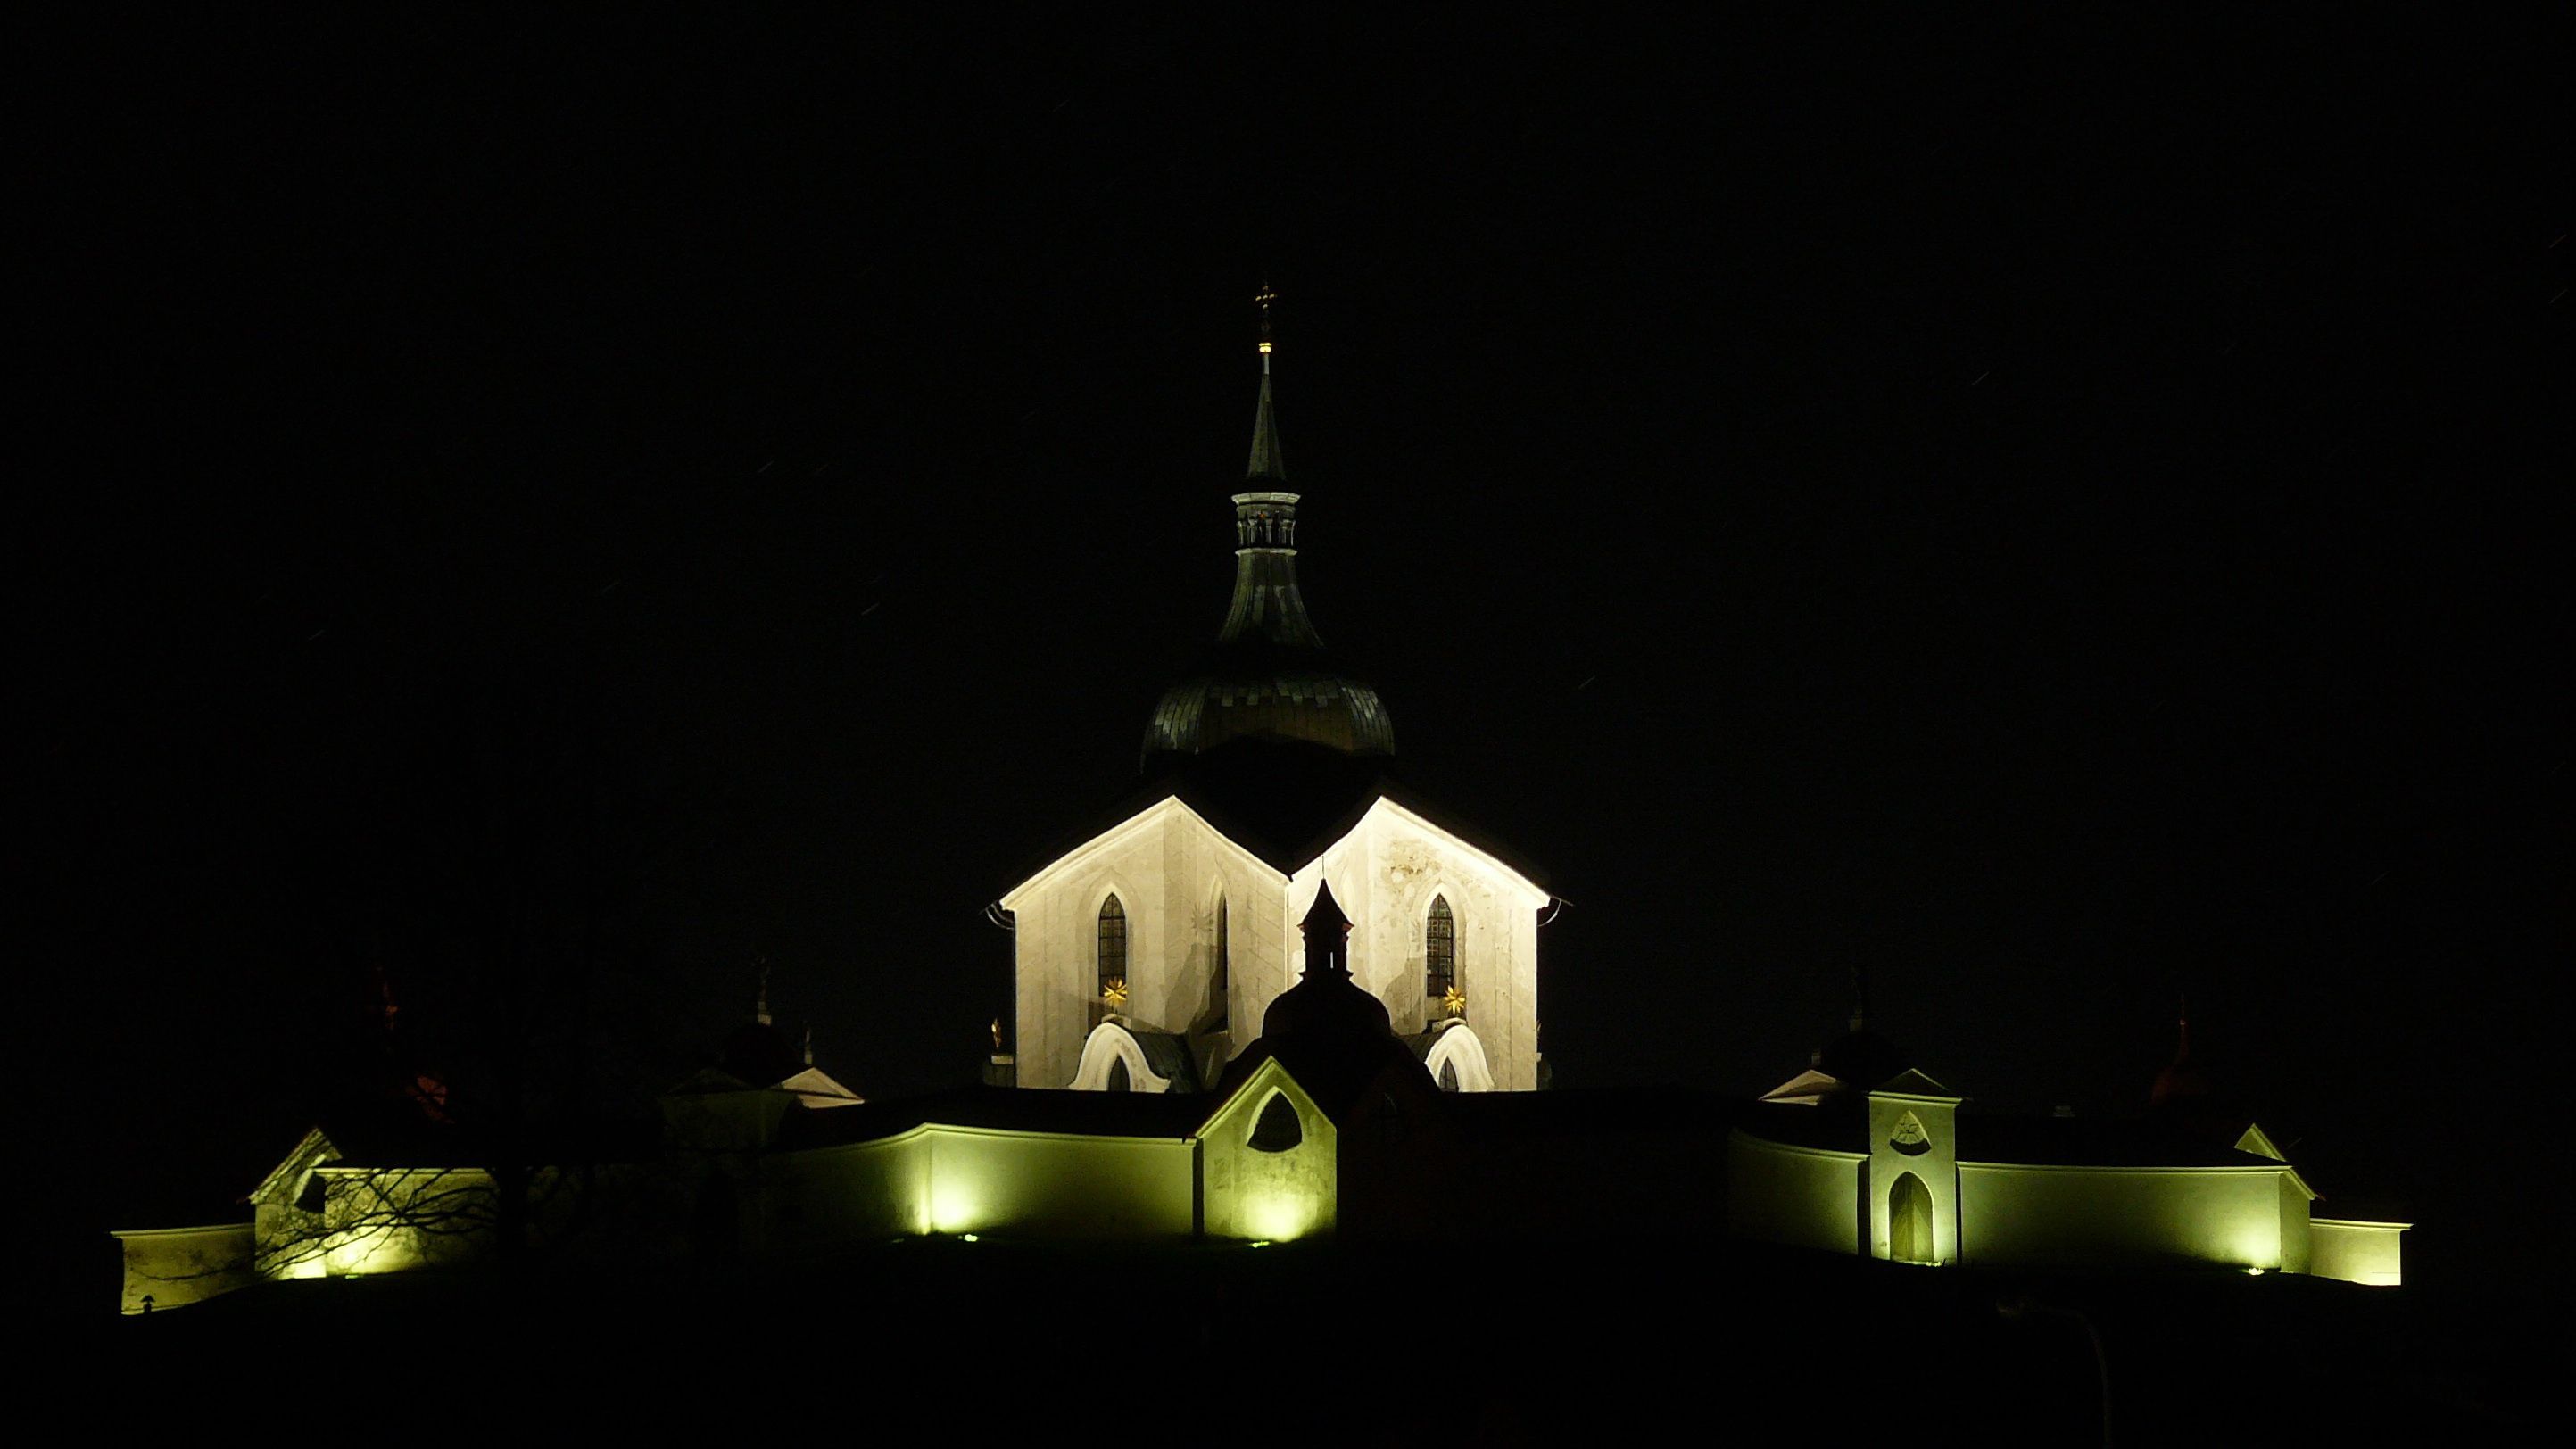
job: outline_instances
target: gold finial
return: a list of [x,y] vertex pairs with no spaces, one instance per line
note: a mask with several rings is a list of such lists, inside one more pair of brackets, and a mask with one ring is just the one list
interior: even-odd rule
[[1113,1010],[1123,1009],[1127,999],[1127,985],[1122,978],[1113,977],[1102,983],[1101,996],[1104,1005]]
[[1466,999],[1462,991],[1453,984],[1444,993],[1441,1004],[1447,1015],[1454,1018],[1463,1018],[1465,1013]]
[[1273,350],[1271,310],[1277,296],[1265,280],[1256,296],[1260,326],[1258,350],[1265,360],[1264,365],[1267,371],[1267,359]]

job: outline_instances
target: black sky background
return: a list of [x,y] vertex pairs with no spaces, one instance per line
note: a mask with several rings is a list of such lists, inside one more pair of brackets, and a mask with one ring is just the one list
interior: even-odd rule
[[1569,905],[1541,936],[1544,1042],[1561,1086],[1681,1080],[1752,1093],[1800,1069],[1868,967],[1876,1021],[1946,1083],[1992,1104],[2132,1111],[2171,1050],[2175,996],[2188,989],[2204,1061],[2322,1181],[2390,1190],[2419,1213],[2410,1275],[2570,1260],[2536,1205],[2568,950],[2564,677],[2570,199],[2561,36],[2425,20],[1833,12],[1614,23],[1559,9],[1426,13],[1353,24],[944,12],[275,16],[127,9],[61,45],[30,156],[28,568],[36,730],[22,843],[33,1011],[70,1031],[99,1152],[79,1209],[99,1227],[218,1212],[291,1144],[378,963],[513,869],[494,821],[566,811],[614,842],[616,1078],[667,1080],[748,1008],[756,956],[829,1070],[874,1096],[965,1080],[1008,997],[1010,942],[981,912],[1038,850],[1127,788],[1150,702],[1220,620],[1254,382],[1249,295],[1266,274],[1281,293],[1278,399],[1318,625],[1387,695],[1408,775],[1542,864]]

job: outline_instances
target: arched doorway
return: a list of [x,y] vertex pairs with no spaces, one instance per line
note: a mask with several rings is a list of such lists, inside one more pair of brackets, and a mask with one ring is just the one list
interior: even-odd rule
[[1916,1174],[1909,1172],[1900,1175],[1890,1189],[1888,1207],[1890,1258],[1895,1261],[1928,1264],[1935,1261],[1933,1206],[1928,1188]]

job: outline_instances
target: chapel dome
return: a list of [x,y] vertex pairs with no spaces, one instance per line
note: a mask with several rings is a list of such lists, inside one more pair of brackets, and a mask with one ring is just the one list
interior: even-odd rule
[[1264,1013],[1261,1039],[1350,1046],[1355,1049],[1395,1041],[1390,1013],[1379,997],[1357,985],[1345,971],[1309,970],[1298,983],[1274,998]]
[[1301,981],[1275,998],[1264,1013],[1261,1035],[1228,1072],[1273,1056],[1287,1065],[1328,1114],[1336,1115],[1357,1100],[1364,1089],[1393,1075],[1414,1077],[1418,1086],[1431,1087],[1426,1068],[1393,1030],[1390,1011],[1380,999],[1356,983],[1350,974],[1347,942],[1351,924],[1324,883],[1300,928],[1306,942],[1307,962]]

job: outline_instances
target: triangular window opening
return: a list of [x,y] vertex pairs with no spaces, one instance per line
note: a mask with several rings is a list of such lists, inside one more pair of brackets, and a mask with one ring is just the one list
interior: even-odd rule
[[1454,1061],[1444,1061],[1439,1074],[1438,1083],[1439,1089],[1444,1092],[1457,1092],[1461,1090],[1459,1079]]
[[1904,1112],[1892,1129],[1889,1145],[1899,1153],[1910,1156],[1924,1154],[1931,1147],[1929,1135],[1920,1120],[1911,1110]]
[[1254,1150],[1269,1153],[1288,1152],[1302,1143],[1302,1126],[1296,1109],[1284,1093],[1273,1091],[1260,1113],[1247,1144]]
[[1105,1090],[1111,1092],[1128,1092],[1132,1090],[1132,1080],[1129,1068],[1124,1058],[1120,1057],[1112,1062],[1106,1081]]

